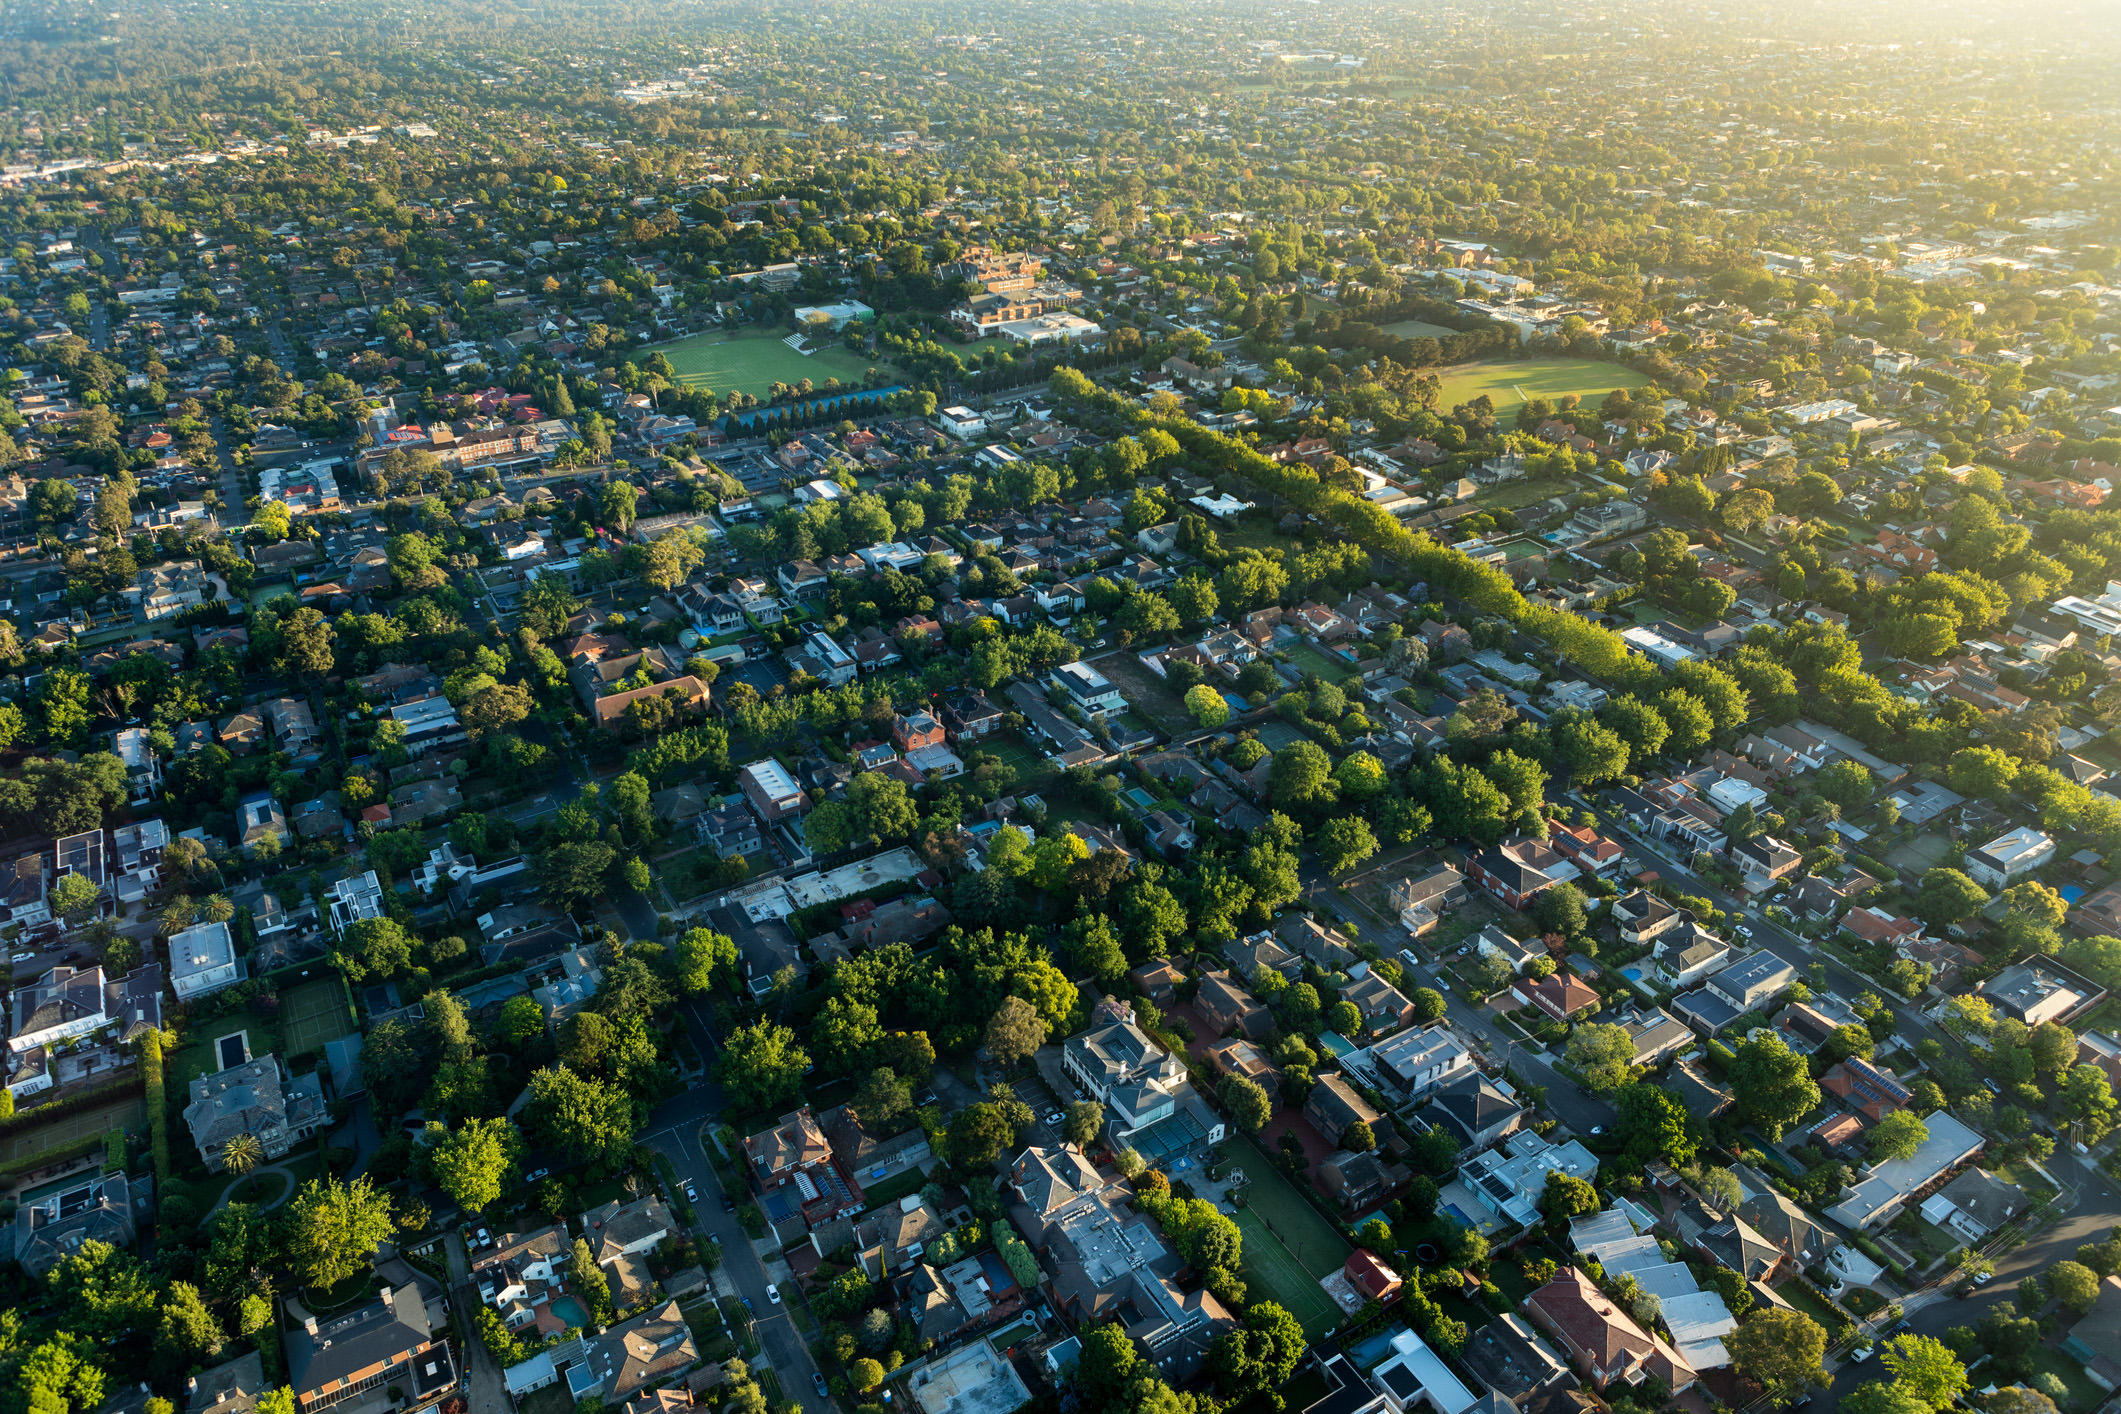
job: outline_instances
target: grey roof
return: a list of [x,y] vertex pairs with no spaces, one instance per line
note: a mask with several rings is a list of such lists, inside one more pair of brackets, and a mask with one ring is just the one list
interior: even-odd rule
[[[291,1385],[299,1397],[374,1365],[396,1363],[433,1337],[424,1302],[416,1287],[386,1289],[377,1300],[344,1315],[316,1323],[313,1331],[302,1325],[293,1325],[285,1341]],[[440,1353],[447,1359],[446,1346]]]

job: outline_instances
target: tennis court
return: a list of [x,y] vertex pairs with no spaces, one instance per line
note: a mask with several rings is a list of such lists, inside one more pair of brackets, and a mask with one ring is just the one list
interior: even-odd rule
[[1250,1208],[1238,1210],[1234,1217],[1243,1237],[1241,1264],[1250,1300],[1270,1299],[1282,1305],[1300,1322],[1308,1338],[1315,1341],[1330,1334],[1341,1322],[1343,1315],[1315,1278],[1311,1276]]
[[349,1034],[355,1029],[343,981],[336,976],[314,980],[280,993],[280,1023],[289,1055],[301,1055],[320,1050],[328,1043]]
[[58,1116],[50,1122],[8,1136],[6,1155],[9,1160],[23,1159],[73,1144],[80,1140],[102,1134],[113,1128],[139,1129],[145,1107],[140,1099],[130,1098]]
[[1318,1284],[1319,1279],[1341,1269],[1351,1250],[1339,1234],[1291,1185],[1286,1177],[1249,1141],[1239,1140],[1227,1146],[1225,1163],[1243,1171],[1248,1181],[1245,1206],[1237,1211],[1236,1220],[1244,1237],[1242,1263],[1248,1283],[1257,1283],[1258,1295],[1268,1296],[1292,1312],[1313,1339],[1329,1334],[1342,1321],[1342,1312]]

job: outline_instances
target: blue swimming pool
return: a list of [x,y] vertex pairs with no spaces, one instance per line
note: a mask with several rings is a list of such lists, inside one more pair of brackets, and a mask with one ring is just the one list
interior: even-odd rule
[[583,1304],[576,1298],[570,1295],[562,1295],[550,1301],[550,1309],[553,1314],[572,1328],[583,1329],[589,1325],[589,1315]]
[[1629,965],[1621,969],[1622,976],[1633,983],[1643,982],[1645,974],[1641,966]]
[[2075,885],[2064,885],[2057,890],[2068,905],[2073,907],[2085,896],[2086,891],[2083,887]]

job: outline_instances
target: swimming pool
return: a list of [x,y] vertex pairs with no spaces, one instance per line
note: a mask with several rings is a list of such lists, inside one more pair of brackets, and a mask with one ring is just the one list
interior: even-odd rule
[[2075,885],[2065,885],[2056,890],[2069,906],[2073,907],[2085,896],[2086,891],[2083,887]]
[[562,1295],[553,1299],[548,1306],[551,1312],[570,1327],[578,1329],[586,1329],[589,1324],[589,1315],[583,1304],[576,1298],[571,1295]]
[[1644,971],[1640,966],[1630,965],[1621,969],[1621,975],[1632,983],[1643,983],[1645,975]]
[[1139,810],[1148,811],[1155,808],[1156,798],[1138,785],[1124,792],[1124,797]]

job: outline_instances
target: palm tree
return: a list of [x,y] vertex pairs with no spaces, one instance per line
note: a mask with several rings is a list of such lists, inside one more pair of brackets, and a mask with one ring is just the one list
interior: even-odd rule
[[222,1154],[225,1169],[229,1172],[240,1176],[253,1170],[265,1158],[262,1144],[256,1135],[247,1133],[231,1137],[223,1147]]

